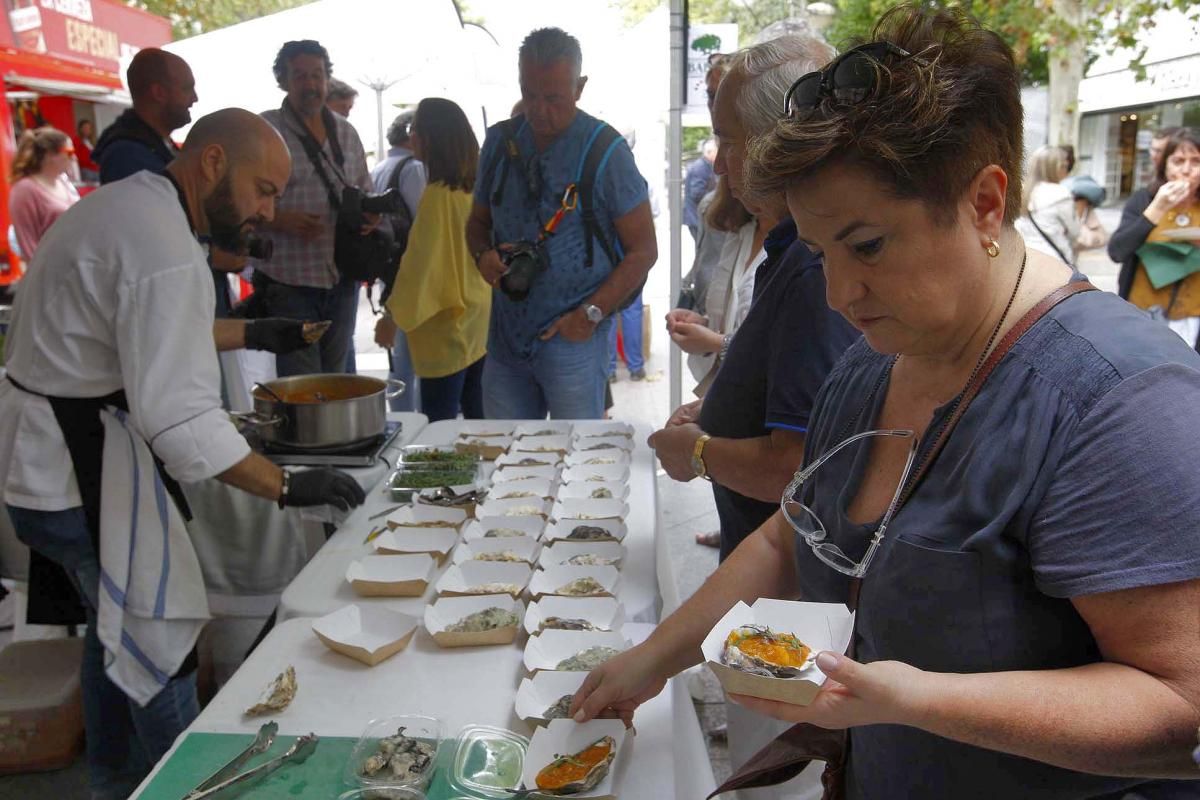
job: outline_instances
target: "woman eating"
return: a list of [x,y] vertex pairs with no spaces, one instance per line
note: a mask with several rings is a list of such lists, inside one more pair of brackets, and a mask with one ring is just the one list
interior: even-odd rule
[[12,186],[10,190],[9,207],[15,234],[24,262],[30,263],[43,236],[50,227],[63,213],[81,198],[67,176],[75,154],[72,144],[67,134],[48,126],[25,132],[19,142],[12,169]]
[[780,512],[742,543],[700,590],[645,641],[590,673],[570,709],[579,721],[604,713],[628,717],[673,675],[700,660],[700,642],[733,604],[763,597],[846,603],[857,608],[852,656],[825,650],[815,660],[828,679],[809,706],[732,696],[755,712],[846,732],[844,791],[847,798],[1193,798],[1200,789],[1191,755],[1200,721],[1200,480],[1194,462],[1200,447],[1200,357],[1168,330],[1111,294],[1091,290],[1059,260],[1028,248],[1013,226],[1021,206],[1022,113],[1017,70],[1007,44],[959,12],[904,6],[878,23],[873,40],[795,82],[785,101],[786,118],[750,148],[749,187],[760,194],[784,191],[801,240],[823,255],[829,302],[864,334],[833,370],[815,402],[802,471],[782,495]]
[[397,327],[406,332],[415,373],[421,378],[421,408],[431,422],[456,418],[461,411],[466,419],[483,418],[482,378],[492,293],[477,271],[467,247],[464,235],[478,163],[479,144],[461,107],[444,98],[426,98],[417,107],[411,129],[411,146],[414,154],[428,169],[428,183],[418,207],[385,314],[376,325],[375,342],[385,348],[393,344]]
[[1191,346],[1200,345],[1200,273],[1180,271],[1178,249],[1190,247],[1193,261],[1196,247],[1200,246],[1200,137],[1194,129],[1180,128],[1168,137],[1153,185],[1133,193],[1124,207],[1120,224],[1108,244],[1109,257],[1122,264],[1118,280],[1119,293],[1135,305],[1162,319]]

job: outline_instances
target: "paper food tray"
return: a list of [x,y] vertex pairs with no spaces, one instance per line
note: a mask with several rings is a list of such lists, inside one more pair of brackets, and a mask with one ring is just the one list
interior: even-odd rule
[[[561,519],[548,526],[542,534],[542,540],[547,543],[558,541],[592,543],[607,541],[622,542],[628,532],[626,524],[620,520],[610,519],[596,519],[592,520],[572,519]],[[582,540],[569,538],[570,534],[579,526],[585,526],[599,528],[608,532],[610,538],[605,539]]]
[[347,569],[346,578],[356,593],[363,596],[418,597],[423,595],[436,570],[436,560],[428,554],[408,555],[369,555],[350,564]]
[[541,536],[546,527],[546,520],[541,517],[494,517],[482,516],[468,524],[464,530],[464,541],[490,541],[495,538],[501,540],[506,537],[487,537],[486,534],[493,529],[503,529],[521,531],[524,535],[536,538]]
[[634,427],[626,423],[614,421],[577,422],[572,429],[572,440],[576,441],[617,436],[632,438],[635,433]]
[[530,741],[522,774],[522,785],[527,788],[536,786],[537,773],[560,755],[579,752],[597,740],[607,735],[614,739],[614,758],[605,777],[590,791],[569,795],[574,798],[585,798],[595,800],[614,797],[615,776],[623,760],[623,752],[627,731],[622,720],[604,719],[595,719],[579,725],[571,720],[553,720],[545,727],[538,728]]
[[476,454],[486,461],[493,461],[508,451],[513,441],[512,437],[485,437],[460,435],[455,441],[455,447],[458,451]]
[[573,425],[567,422],[543,420],[532,420],[519,423],[514,430],[514,434],[517,438],[547,435],[571,436]]
[[524,564],[512,563],[470,561],[450,566],[438,581],[435,588],[440,596],[474,596],[474,592],[468,591],[475,587],[479,587],[488,584],[510,584],[517,588],[511,594],[515,597],[519,596],[524,590],[532,576],[532,568]]
[[623,450],[604,450],[597,452],[582,452],[574,451],[566,455],[564,459],[564,467],[568,469],[575,467],[604,466],[629,466],[632,460],[630,454]]
[[630,475],[630,466],[621,464],[611,465],[583,465],[566,468],[562,473],[561,480],[565,483],[612,482],[624,483],[629,481]]
[[[593,579],[603,587],[604,594],[584,595],[588,597],[615,596],[620,578],[620,572],[613,566],[583,566],[555,565],[537,571],[530,582],[529,587],[530,594],[535,597],[561,594],[561,589],[571,582],[585,577]],[[566,596],[581,596],[579,595],[562,595]]]
[[539,479],[551,481],[556,483],[560,475],[559,466],[551,465],[545,466],[498,466],[492,474],[491,479],[492,485],[495,486],[506,483],[520,484],[531,479]]
[[552,617],[568,619],[584,619],[601,631],[619,631],[625,620],[624,607],[614,597],[568,597],[553,595],[548,595],[530,604],[525,614],[524,625],[527,632],[532,635],[538,635],[540,625],[543,620]]
[[571,449],[571,443],[569,435],[545,435],[543,436],[524,436],[517,438],[510,449],[510,454],[533,453],[546,453],[564,455]]
[[468,516],[466,512],[460,509],[447,508],[422,504],[405,506],[387,517],[386,521],[389,527],[427,527],[430,522],[447,522],[459,527],[465,522]]
[[490,492],[489,497],[477,506],[478,517],[506,518],[532,516],[539,515],[543,517],[549,516],[552,502],[542,497],[530,498],[492,499]]
[[527,721],[546,722],[545,712],[555,704],[565,695],[575,695],[587,676],[587,672],[539,671],[530,678],[523,678],[518,689],[514,705],[514,709],[518,717]]
[[423,553],[431,555],[441,563],[458,542],[458,531],[453,528],[409,528],[401,527],[383,532],[371,543],[378,554],[412,554]]
[[816,653],[823,650],[844,652],[849,643],[853,625],[853,616],[843,604],[786,601],[762,598],[749,607],[743,601],[732,607],[710,632],[701,646],[707,664],[728,694],[740,694],[801,705],[809,704],[827,678],[814,663],[797,678],[784,679],[750,674],[724,665],[721,658],[727,636],[733,629],[746,624],[763,625],[776,632],[794,634]]
[[557,484],[553,479],[545,478],[532,478],[514,482],[494,482],[488,493],[487,501],[483,505],[494,502],[512,500],[523,500],[533,503],[554,497],[558,490]]
[[629,506],[621,500],[613,499],[588,499],[567,499],[555,503],[550,513],[552,518],[556,520],[568,519],[595,520],[623,520],[629,515]]
[[613,560],[611,564],[598,564],[593,566],[612,566],[620,569],[627,554],[626,548],[620,543],[615,541],[589,541],[580,542],[559,540],[542,548],[537,560],[537,565],[544,569],[557,565],[570,566],[578,566],[565,563],[574,556],[593,555]]
[[[627,501],[630,489],[628,484],[623,482],[576,482],[558,486],[555,499],[559,503],[570,500],[599,499],[612,499],[618,501]],[[606,491],[612,497],[596,497],[592,495],[598,491]]]
[[620,632],[597,632],[548,630],[537,636],[531,636],[526,643],[523,660],[526,667],[531,672],[539,670],[557,670],[560,663],[592,647],[610,647],[620,651],[628,650],[633,644]]
[[[526,536],[496,539],[481,539],[461,542],[455,549],[452,558],[453,564],[460,564],[471,561],[481,561],[486,562],[489,560],[477,558],[480,554],[510,552],[520,558],[522,562],[531,565],[536,563],[541,546],[539,541],[535,538]],[[507,563],[505,562],[489,562],[493,563]]]
[[479,632],[448,632],[447,627],[469,615],[493,607],[498,607],[514,612],[520,621],[525,613],[525,605],[507,594],[454,597],[443,597],[426,607],[424,615],[425,627],[439,646],[447,648],[473,646],[509,644],[513,642],[521,626],[519,622],[515,625]]
[[313,621],[312,628],[317,637],[330,649],[371,666],[375,666],[405,648],[415,632],[418,622],[417,618],[376,605],[362,606],[351,604]]

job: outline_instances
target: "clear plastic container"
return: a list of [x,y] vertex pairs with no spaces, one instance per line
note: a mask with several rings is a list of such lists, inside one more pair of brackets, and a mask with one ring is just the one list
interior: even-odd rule
[[453,789],[462,793],[492,797],[506,797],[520,786],[525,757],[529,742],[527,738],[508,730],[487,726],[469,725],[459,732],[455,745],[455,750],[451,768],[450,782]]
[[[444,724],[434,717],[415,715],[399,715],[371,721],[353,749],[345,770],[346,783],[352,786],[357,785],[365,788],[380,789],[403,787],[425,791],[435,775],[440,746],[445,736]],[[432,746],[433,752],[428,766],[418,779],[402,780],[392,776],[390,769],[386,767],[374,776],[368,776],[363,773],[362,766],[367,759],[379,751],[379,741],[385,738],[395,736],[401,727],[405,728],[404,735],[420,740]],[[385,800],[391,800],[386,796],[380,795]],[[404,800],[409,799],[398,794]]]
[[340,795],[336,800],[426,800],[426,795],[421,791],[411,787],[391,786],[373,786],[360,788],[348,791]]

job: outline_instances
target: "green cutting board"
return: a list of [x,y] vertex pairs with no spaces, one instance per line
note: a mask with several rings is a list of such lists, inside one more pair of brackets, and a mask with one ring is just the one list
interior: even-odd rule
[[[344,783],[346,766],[357,739],[344,737],[321,737],[317,748],[303,764],[287,764],[241,795],[257,800],[335,800],[342,793],[356,787]],[[144,800],[179,800],[204,780],[246,748],[255,738],[249,734],[190,733],[162,767],[140,797]],[[451,790],[446,775],[452,759],[451,746],[440,747],[435,778],[427,793],[428,800],[445,800],[462,795]],[[294,736],[278,736],[269,753],[253,758],[243,771],[284,753],[294,740]]]

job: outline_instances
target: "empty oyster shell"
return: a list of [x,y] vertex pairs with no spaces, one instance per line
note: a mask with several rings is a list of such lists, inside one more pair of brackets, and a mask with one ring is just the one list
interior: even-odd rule
[[495,562],[523,562],[526,560],[512,551],[492,551],[479,553],[474,556],[472,560]]
[[555,593],[560,595],[573,596],[588,596],[608,593],[601,583],[591,576],[586,576],[571,581],[557,589]]
[[562,630],[585,631],[593,631],[598,629],[593,624],[584,619],[565,618],[554,616],[546,618],[539,623],[539,633],[546,630]]
[[473,613],[446,627],[447,632],[475,633],[510,627],[516,627],[519,623],[518,616],[511,610],[498,607],[489,607],[489,608]]
[[290,665],[282,672],[268,685],[257,703],[246,710],[245,715],[261,715],[284,710],[290,703],[294,697],[298,687],[294,667]]
[[610,736],[603,736],[576,754],[558,756],[548,765],[540,770],[536,777],[536,787],[543,792],[555,795],[567,795],[588,791],[600,783],[607,774],[615,755],[615,740]]
[[507,528],[495,528],[489,530],[485,533],[483,538],[513,538],[525,536],[525,532],[517,529]]
[[811,664],[814,655],[811,648],[789,633],[777,633],[764,626],[746,625],[734,629],[727,638],[721,659],[726,665],[749,673],[778,678],[796,678]]
[[601,556],[593,553],[581,553],[570,557],[561,563],[566,565],[583,566],[601,566],[616,565],[619,559]]
[[573,540],[608,540],[613,539],[612,534],[606,529],[598,526],[580,525],[574,528],[566,538]]
[[492,582],[471,587],[463,590],[463,594],[481,595],[486,594],[509,594],[516,595],[521,593],[521,587],[515,584],[498,582]]
[[559,662],[556,666],[556,670],[565,671],[591,671],[613,657],[619,654],[619,650],[605,646],[593,646]]
[[543,713],[543,718],[549,720],[567,718],[574,695],[568,693],[560,698]]

